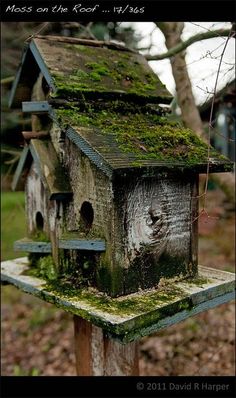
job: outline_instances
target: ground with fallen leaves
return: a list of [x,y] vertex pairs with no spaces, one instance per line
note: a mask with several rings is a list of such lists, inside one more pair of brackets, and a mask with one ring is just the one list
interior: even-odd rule
[[[72,316],[55,308],[51,305],[25,294],[10,286],[3,286],[2,294],[2,375],[24,375],[41,376],[75,375],[75,363],[73,341],[73,327]],[[140,343],[140,375],[172,376],[187,375],[219,376],[234,375],[235,311],[235,305],[231,302],[208,311],[147,337],[143,338]],[[205,214],[199,221],[200,242],[199,247],[199,264],[234,272],[234,212],[226,209],[223,195],[219,190],[209,191],[207,203],[210,218]]]

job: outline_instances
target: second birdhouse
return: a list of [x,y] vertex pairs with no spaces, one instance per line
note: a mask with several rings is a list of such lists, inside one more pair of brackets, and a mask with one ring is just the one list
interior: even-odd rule
[[208,166],[210,172],[228,171],[232,167],[230,162],[211,149],[190,130],[169,119],[164,106],[171,101],[171,96],[141,55],[111,43],[87,41],[60,37],[41,36],[31,39],[23,55],[22,62],[12,90],[11,107],[23,107],[23,112],[32,113],[32,131],[24,132],[25,146],[13,182],[14,190],[23,170],[27,169],[26,186],[26,198],[28,237],[15,243],[15,249],[31,251],[32,266],[38,266],[46,278],[70,284],[74,287],[91,286],[112,296],[118,296],[157,286],[162,278],[186,278],[196,276],[198,271],[197,241],[198,191],[198,174],[206,172]]

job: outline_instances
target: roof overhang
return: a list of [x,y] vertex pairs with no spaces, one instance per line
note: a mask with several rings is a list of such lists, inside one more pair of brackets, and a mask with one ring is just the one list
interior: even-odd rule
[[44,185],[48,192],[50,200],[66,200],[71,199],[72,195],[72,191],[67,176],[65,175],[65,171],[59,162],[57,156],[56,152],[50,140],[46,140],[32,139],[29,146],[25,146],[22,152],[15,174],[13,178],[12,186],[12,190],[16,190],[19,182],[20,177],[27,163],[28,163],[28,167],[34,162]]

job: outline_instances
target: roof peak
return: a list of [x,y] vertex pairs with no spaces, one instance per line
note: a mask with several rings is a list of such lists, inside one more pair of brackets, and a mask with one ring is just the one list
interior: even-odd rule
[[115,50],[124,51],[135,53],[139,53],[138,52],[120,43],[120,44],[116,42],[112,41],[102,41],[91,39],[84,39],[66,36],[44,35],[46,36],[40,35],[35,35],[26,40],[26,42],[29,42],[35,39],[45,40],[53,42],[58,42],[78,45],[82,45],[96,47],[104,47]]

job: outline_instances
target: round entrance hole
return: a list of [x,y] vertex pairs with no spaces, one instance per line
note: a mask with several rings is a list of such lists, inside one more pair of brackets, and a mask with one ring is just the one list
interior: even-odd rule
[[81,224],[87,232],[91,227],[94,219],[94,211],[92,206],[90,202],[86,201],[82,204],[80,211],[80,220]]
[[36,215],[36,226],[38,230],[43,230],[44,224],[44,220],[42,215],[41,212],[37,212]]

